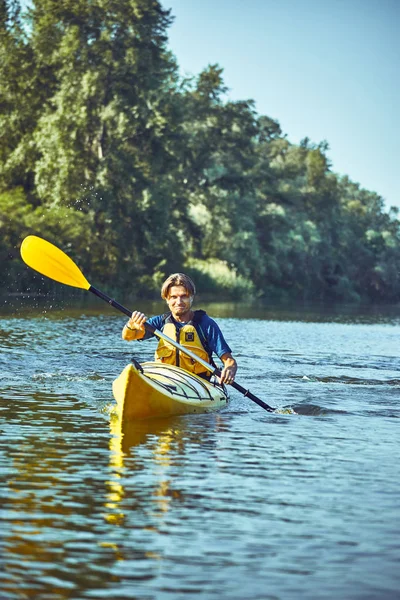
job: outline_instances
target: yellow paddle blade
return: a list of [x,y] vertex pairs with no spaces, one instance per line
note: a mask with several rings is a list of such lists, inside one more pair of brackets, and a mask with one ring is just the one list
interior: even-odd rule
[[22,258],[27,265],[41,274],[63,284],[88,290],[91,286],[73,260],[69,257],[61,250],[49,242],[37,236],[29,235],[23,241],[21,247],[21,254]]

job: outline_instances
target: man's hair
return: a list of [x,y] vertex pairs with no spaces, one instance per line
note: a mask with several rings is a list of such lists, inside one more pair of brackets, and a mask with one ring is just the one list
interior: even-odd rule
[[161,291],[161,295],[162,299],[167,300],[169,296],[169,292],[171,287],[176,286],[183,286],[186,290],[190,296],[194,296],[196,292],[195,286],[192,280],[188,275],[181,273],[174,273],[169,276],[165,281],[162,286]]

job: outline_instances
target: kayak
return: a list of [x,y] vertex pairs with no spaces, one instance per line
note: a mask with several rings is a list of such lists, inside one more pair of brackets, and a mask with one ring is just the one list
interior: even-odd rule
[[127,365],[118,377],[113,382],[113,394],[117,404],[118,412],[122,420],[136,420],[186,414],[215,412],[227,405],[229,398],[226,388],[213,380],[209,381],[176,366],[155,362],[137,363],[136,361]]

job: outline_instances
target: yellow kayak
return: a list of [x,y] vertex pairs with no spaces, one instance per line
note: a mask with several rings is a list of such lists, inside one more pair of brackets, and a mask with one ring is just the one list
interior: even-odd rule
[[118,406],[118,411],[122,420],[132,420],[198,413],[207,413],[217,411],[227,405],[229,398],[226,388],[215,382],[209,381],[176,366],[153,362],[140,363],[127,365],[119,376],[113,383],[113,394]]

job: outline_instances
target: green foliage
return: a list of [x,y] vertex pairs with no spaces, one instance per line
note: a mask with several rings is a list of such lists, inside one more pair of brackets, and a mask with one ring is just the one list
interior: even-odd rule
[[326,141],[313,144],[307,137],[296,146],[288,141],[277,121],[255,112],[253,100],[234,102],[227,100],[222,67],[211,64],[196,77],[180,79],[177,63],[169,51],[167,33],[172,17],[158,0],[35,0],[24,18],[16,0],[3,0],[0,4],[0,131],[0,268],[7,288],[22,292],[37,282],[19,259],[19,246],[25,234],[37,233],[69,252],[91,280],[124,293],[158,295],[160,283],[171,272],[186,269],[194,276],[200,291],[233,298],[262,296],[300,300],[363,300],[394,302],[400,301],[400,224],[397,211],[385,212],[382,197],[332,173]]
[[184,264],[185,270],[196,282],[197,287],[203,297],[211,297],[222,293],[224,297],[231,299],[247,299],[256,297],[256,291],[254,286],[251,281],[238,274],[236,270],[223,261],[216,259],[203,260],[191,258]]

